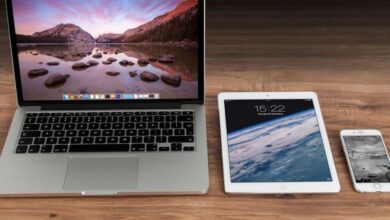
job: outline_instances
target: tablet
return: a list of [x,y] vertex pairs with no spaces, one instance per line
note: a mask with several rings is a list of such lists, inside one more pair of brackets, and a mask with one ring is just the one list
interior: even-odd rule
[[222,148],[224,181],[226,193],[339,193],[340,187],[325,128],[317,96],[312,92],[292,92],[248,93],[220,93],[218,97]]

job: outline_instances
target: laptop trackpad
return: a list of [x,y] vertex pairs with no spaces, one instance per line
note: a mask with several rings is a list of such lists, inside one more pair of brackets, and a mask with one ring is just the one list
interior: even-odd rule
[[102,191],[134,189],[137,187],[138,165],[138,157],[134,156],[106,157],[102,156],[103,157],[72,157],[68,160],[68,164],[66,174],[64,185],[64,189],[73,190],[98,191]]

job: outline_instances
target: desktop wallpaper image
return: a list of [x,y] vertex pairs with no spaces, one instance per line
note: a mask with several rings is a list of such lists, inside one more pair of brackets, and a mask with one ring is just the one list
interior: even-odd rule
[[[260,100],[232,100],[225,103],[226,109],[226,119],[228,134],[228,146],[231,181],[236,183],[245,182],[303,182],[332,181],[331,176],[314,107],[311,100],[274,100],[270,101]],[[256,105],[283,105],[285,110],[281,113],[271,113],[267,112],[268,115],[257,115],[253,107]]]
[[84,1],[68,0],[38,0],[34,1],[12,0],[21,79],[24,100],[30,101],[47,100],[63,100],[63,94],[159,94],[152,98],[169,99],[196,99],[198,95],[198,0],[169,0],[165,1],[151,0],[138,1],[132,0],[88,0]]

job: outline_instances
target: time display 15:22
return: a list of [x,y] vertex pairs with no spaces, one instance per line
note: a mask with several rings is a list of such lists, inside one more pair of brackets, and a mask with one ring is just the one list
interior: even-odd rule
[[285,105],[255,105],[254,108],[258,116],[259,115],[282,115],[286,112],[286,108]]

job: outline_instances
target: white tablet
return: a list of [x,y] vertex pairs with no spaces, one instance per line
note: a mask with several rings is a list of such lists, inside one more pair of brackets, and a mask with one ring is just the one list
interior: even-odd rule
[[317,96],[312,92],[292,92],[246,93],[220,93],[218,97],[223,161],[223,167],[225,190],[228,193],[339,193],[340,187]]

